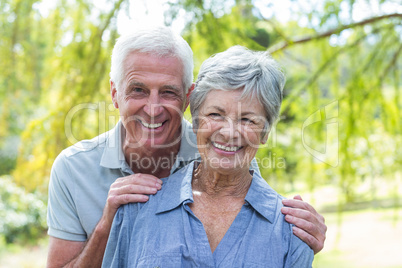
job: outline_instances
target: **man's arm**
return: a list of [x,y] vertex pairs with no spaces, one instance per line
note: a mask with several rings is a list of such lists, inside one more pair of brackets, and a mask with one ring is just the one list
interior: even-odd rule
[[315,255],[316,254],[323,249],[326,236],[327,227],[325,224],[325,220],[323,216],[318,213],[311,205],[303,201],[301,197],[298,195],[291,199],[285,199],[281,202],[288,207],[283,207],[281,210],[285,217],[286,221],[296,226],[293,229],[294,234],[310,246],[313,250]]
[[47,267],[100,267],[102,262],[103,257],[113,220],[117,210],[121,205],[136,202],[147,202],[149,194],[155,194],[161,187],[162,181],[154,176],[145,174],[135,174],[125,177],[119,178],[111,185],[104,210],[101,218],[87,242],[78,242],[65,240],[51,237],[48,254]]
[[48,267],[63,267],[67,261],[71,260],[79,254],[85,246],[85,242],[81,242],[65,240],[57,238],[50,236],[49,239],[49,244],[47,264]]

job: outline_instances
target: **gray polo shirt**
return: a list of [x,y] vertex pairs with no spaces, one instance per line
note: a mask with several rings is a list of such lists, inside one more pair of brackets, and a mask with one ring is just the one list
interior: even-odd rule
[[[119,121],[116,126],[111,130],[90,140],[84,140],[62,151],[53,164],[49,185],[49,195],[47,216],[48,234],[61,239],[75,241],[86,241],[101,218],[111,184],[118,178],[134,174],[127,163],[122,150],[121,131],[122,125]],[[183,119],[182,124],[182,136],[180,149],[175,162],[171,170],[172,174],[200,156],[197,149],[196,136],[193,132],[191,124]],[[253,160],[251,168],[259,172],[257,162]]]

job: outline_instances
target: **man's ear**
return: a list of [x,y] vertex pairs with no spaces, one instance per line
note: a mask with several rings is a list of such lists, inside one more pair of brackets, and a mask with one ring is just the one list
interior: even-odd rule
[[186,102],[184,112],[188,107],[189,103],[189,99],[192,91],[194,90],[195,85],[194,82],[188,90],[188,93],[186,95]]
[[118,94],[117,89],[115,84],[111,79],[110,81],[110,91],[113,103],[115,108],[118,109],[119,107],[118,108],[117,96]]

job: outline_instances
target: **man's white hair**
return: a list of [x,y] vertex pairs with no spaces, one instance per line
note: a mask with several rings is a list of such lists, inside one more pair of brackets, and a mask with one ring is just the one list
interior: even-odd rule
[[128,55],[133,52],[145,53],[160,57],[176,57],[182,62],[183,74],[182,83],[186,94],[193,83],[193,53],[187,42],[179,35],[175,33],[168,27],[156,27],[154,28],[144,29],[138,30],[129,34],[121,36],[117,41],[113,49],[111,61],[111,67],[110,78],[115,84],[118,92],[120,88],[124,73],[124,62]]

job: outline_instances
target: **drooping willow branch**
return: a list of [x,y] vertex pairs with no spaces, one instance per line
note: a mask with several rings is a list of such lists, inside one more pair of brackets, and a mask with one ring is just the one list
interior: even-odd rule
[[[334,29],[329,30],[325,32],[310,36],[303,37],[298,39],[291,40],[291,39],[285,37],[280,31],[278,33],[286,40],[279,43],[267,49],[270,54],[275,53],[295,44],[300,44],[319,39],[326,38],[334,34],[337,34],[341,32],[346,29],[349,29],[374,23],[378,21],[396,17],[402,19],[402,14],[396,13],[392,13],[394,14],[390,14],[374,17],[358,22],[342,25]],[[271,22],[269,20],[265,19],[267,22]]]
[[[292,94],[287,97],[284,101],[282,105],[283,112],[284,111],[285,111],[289,108],[291,103],[300,95],[302,91],[310,85],[314,83],[323,72],[326,69],[330,66],[339,55],[350,49],[354,47],[359,43],[366,38],[368,34],[363,34],[360,38],[356,39],[353,43],[347,46],[342,47],[337,51],[317,69],[311,77],[301,86],[297,89],[292,92]],[[373,31],[372,30],[371,34],[376,32],[380,30],[381,29],[377,29]]]

